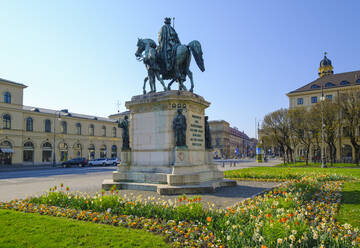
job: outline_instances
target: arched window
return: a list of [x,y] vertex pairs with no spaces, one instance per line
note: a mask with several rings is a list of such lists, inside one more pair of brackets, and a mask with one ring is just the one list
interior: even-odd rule
[[46,119],[45,122],[45,132],[51,132],[51,121],[48,119]]
[[89,158],[88,156],[89,160],[91,160],[95,158],[95,146],[92,144],[90,144],[89,147],[88,151],[89,149]]
[[111,158],[116,158],[117,156],[117,146],[116,145],[112,145],[111,150]]
[[342,85],[348,85],[350,83],[348,81],[344,80],[340,82],[340,85],[344,86]]
[[11,118],[9,114],[4,114],[3,117],[3,128],[6,129],[11,129]]
[[311,87],[311,89],[315,89],[320,88],[320,86],[316,84],[313,84]]
[[74,156],[77,157],[81,157],[82,155],[82,147],[80,143],[76,143],[74,146]]
[[112,135],[113,137],[117,137],[117,132],[116,127],[113,127],[112,130]]
[[67,125],[66,121],[62,121],[61,124],[61,133],[66,134],[67,132]]
[[89,129],[89,134],[90,136],[94,136],[94,125],[92,124],[90,124]]
[[12,104],[11,103],[11,94],[9,92],[5,92],[4,95],[4,103]]
[[100,158],[106,158],[107,156],[107,149],[106,145],[102,145],[100,149]]
[[76,125],[77,135],[81,135],[81,124],[80,123],[76,123]]
[[326,89],[328,87],[333,87],[336,85],[330,82],[327,82],[325,85]]
[[102,126],[102,135],[105,136],[106,136],[106,127],[104,126]]
[[68,160],[68,145],[65,143],[61,143],[59,144],[60,156],[60,161],[64,161]]
[[33,131],[33,119],[30,117],[29,116],[26,120],[26,131]]
[[52,157],[52,146],[49,142],[45,142],[42,146],[42,161],[45,162],[50,162]]
[[0,160],[0,164],[12,164],[12,158],[13,152],[14,152],[12,148],[12,144],[8,141],[4,140],[6,141],[1,142],[0,144],[0,148],[2,155],[1,153]]
[[32,142],[30,141],[29,141],[24,144],[23,159],[24,162],[33,162],[34,160],[34,146]]
[[356,81],[356,83],[359,83],[360,85],[360,79],[359,77]]

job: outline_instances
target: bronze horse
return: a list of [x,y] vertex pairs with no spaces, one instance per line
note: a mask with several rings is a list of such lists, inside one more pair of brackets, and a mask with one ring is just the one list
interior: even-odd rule
[[[193,92],[194,85],[193,80],[192,73],[189,69],[190,64],[191,60],[191,54],[193,55],[198,66],[201,71],[205,71],[203,56],[200,42],[195,40],[191,42],[187,45],[180,45],[176,47],[175,62],[172,71],[166,71],[164,64],[157,52],[157,46],[155,42],[151,39],[138,39],[137,45],[137,49],[135,55],[138,60],[143,61],[148,71],[148,76],[144,80],[144,84],[143,89],[145,95],[146,91],[145,88],[147,80],[149,80],[151,91],[149,92],[156,92],[155,81],[155,76],[163,86],[165,90],[170,90],[173,82],[177,82],[179,85],[179,90],[187,90],[183,83],[186,79],[186,75],[190,78],[191,84],[190,92]],[[166,89],[163,79],[171,80]]]

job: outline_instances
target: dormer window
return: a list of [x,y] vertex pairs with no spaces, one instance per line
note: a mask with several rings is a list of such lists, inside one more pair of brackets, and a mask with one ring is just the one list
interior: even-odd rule
[[348,81],[344,80],[340,82],[340,85],[345,86],[343,85],[347,85],[350,83]]
[[327,82],[325,85],[326,88],[330,87],[334,87],[336,85],[330,82]]
[[316,84],[313,84],[311,87],[311,89],[316,89],[320,88],[320,86]]
[[4,103],[12,104],[11,103],[11,94],[9,92],[5,92],[4,95]]

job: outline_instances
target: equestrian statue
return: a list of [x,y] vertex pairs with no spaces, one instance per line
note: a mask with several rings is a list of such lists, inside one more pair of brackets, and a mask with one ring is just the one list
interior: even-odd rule
[[[138,39],[137,48],[135,55],[138,60],[144,63],[148,73],[144,80],[143,93],[146,94],[146,82],[149,81],[150,88],[150,92],[156,92],[155,78],[160,82],[165,90],[171,90],[172,83],[177,82],[179,85],[179,90],[188,90],[184,84],[187,75],[189,77],[191,84],[190,92],[193,92],[194,85],[192,73],[189,69],[192,54],[200,70],[204,73],[205,69],[203,55],[200,42],[196,40],[192,41],[187,45],[181,44],[178,35],[175,30],[171,25],[171,18],[165,18],[164,24],[160,30],[158,38],[159,46],[151,39]],[[164,80],[171,80],[167,87],[165,85]]]

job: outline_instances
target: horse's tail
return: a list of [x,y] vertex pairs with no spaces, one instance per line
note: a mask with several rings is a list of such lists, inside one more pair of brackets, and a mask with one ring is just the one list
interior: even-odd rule
[[203,53],[202,51],[200,42],[196,40],[192,41],[188,44],[188,46],[192,54],[193,55],[198,66],[201,71],[204,72],[205,70],[204,62],[203,57]]

